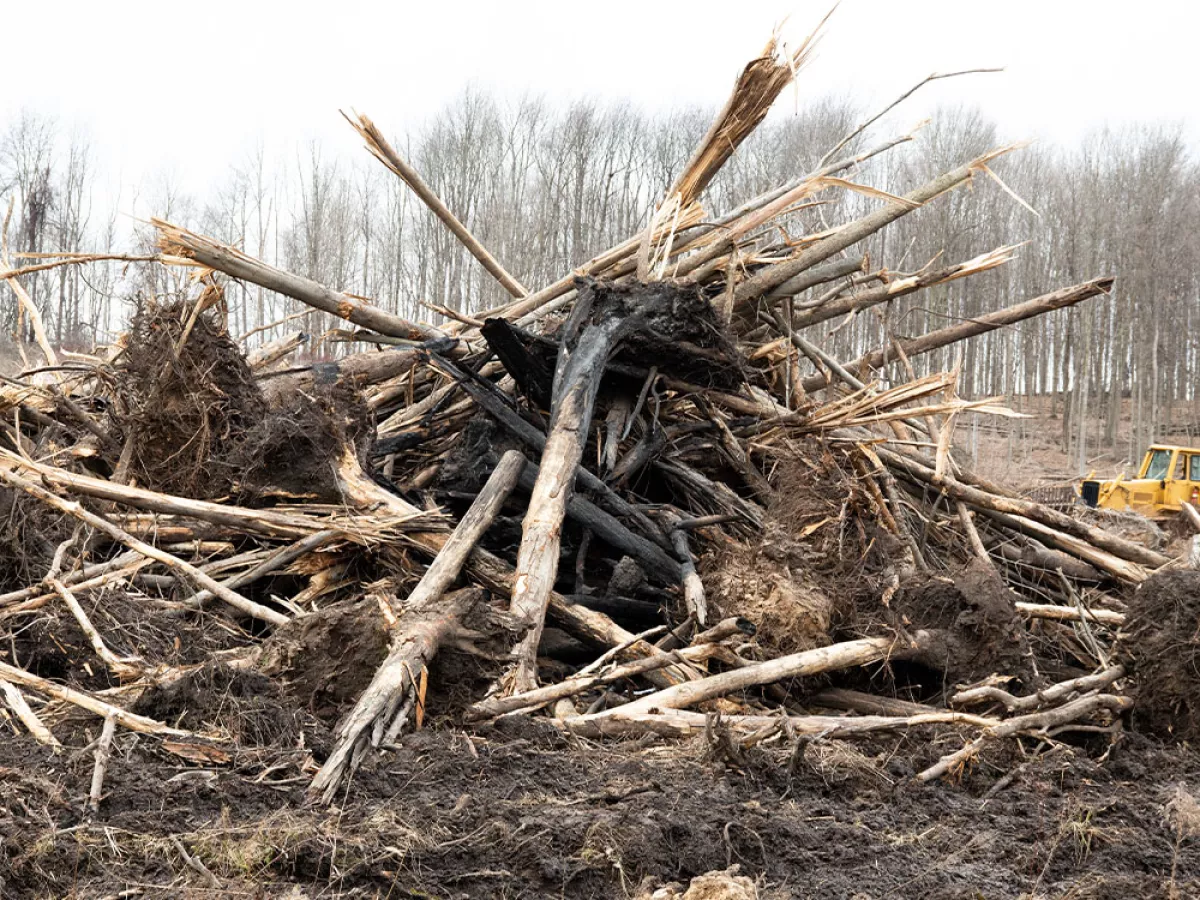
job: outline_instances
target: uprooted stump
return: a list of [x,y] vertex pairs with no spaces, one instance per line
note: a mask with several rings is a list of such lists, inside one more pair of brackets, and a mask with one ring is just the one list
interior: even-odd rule
[[1127,636],[1121,644],[1132,659],[1132,668],[1137,687],[1134,721],[1143,729],[1170,740],[1193,741],[1200,733],[1200,572],[1192,570],[1167,570],[1154,574],[1129,598],[1130,614],[1126,626]]
[[523,526],[509,611],[525,628],[512,652],[512,665],[497,687],[508,694],[529,690],[537,686],[536,653],[558,569],[562,523],[588,435],[602,378],[609,360],[623,344],[628,346],[644,340],[647,353],[674,343],[677,354],[684,346],[696,348],[691,354],[707,359],[729,346],[711,304],[698,287],[663,282],[618,284],[580,278],[578,300],[559,334],[560,345],[553,385],[550,424]]
[[387,625],[377,604],[366,601],[358,600],[337,603],[291,622],[277,630],[264,645],[257,667],[263,674],[280,679],[291,702],[332,726],[368,685],[374,672],[387,653],[389,636]]
[[765,531],[761,540],[753,544],[731,541],[725,546],[706,555],[701,563],[701,574],[718,618],[741,615],[758,626],[759,642],[773,652],[790,653],[831,643],[830,630],[844,611],[805,571],[805,557],[799,544],[776,526]]
[[361,469],[366,470],[368,452],[375,439],[375,418],[359,392],[349,382],[340,380],[327,383],[319,382],[307,390],[278,395],[259,421],[245,433],[235,458],[240,467],[236,486],[239,494],[248,500],[262,501],[272,497],[313,499],[319,502],[340,502],[343,498],[343,487],[338,478],[338,463],[348,458]]
[[893,622],[900,629],[911,629],[913,625],[937,631],[939,638],[914,659],[942,674],[948,684],[974,682],[1000,672],[1028,681],[1032,678],[1028,663],[1029,651],[1023,620],[1015,608],[1016,597],[991,566],[975,560],[953,579],[941,577],[915,577],[904,583],[892,602]]
[[181,301],[162,305],[147,300],[134,317],[118,375],[118,395],[124,408],[112,410],[111,432],[122,444],[121,458],[138,483],[155,490],[197,498],[213,498],[228,495],[240,473],[244,438],[266,413],[267,404],[241,349],[229,336],[216,312],[200,299],[195,304]]
[[71,536],[75,522],[69,517],[48,507],[23,493],[2,485],[0,489],[0,593],[20,589],[43,578],[51,564],[57,544]]

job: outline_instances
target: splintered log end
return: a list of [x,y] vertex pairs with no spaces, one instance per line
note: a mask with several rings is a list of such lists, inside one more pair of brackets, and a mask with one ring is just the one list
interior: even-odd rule
[[196,237],[183,228],[167,221],[156,217],[150,217],[151,224],[158,232],[157,246],[163,255],[191,260],[195,257],[193,251],[189,246],[188,237]]

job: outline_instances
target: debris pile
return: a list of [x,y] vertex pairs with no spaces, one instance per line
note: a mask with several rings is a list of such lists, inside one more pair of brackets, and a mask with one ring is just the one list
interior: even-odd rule
[[[204,771],[229,765],[303,780],[311,800],[329,802],[354,788],[353,776],[424,728],[477,728],[534,716],[577,738],[722,736],[735,751],[778,743],[819,758],[830,741],[922,729],[960,736],[912,777],[919,781],[963,777],[980,754],[1012,738],[1055,741],[1120,731],[1144,673],[1162,689],[1137,718],[1159,733],[1195,736],[1194,666],[1162,648],[1196,644],[1193,590],[1164,554],[973,474],[953,459],[953,422],[964,415],[1012,415],[993,398],[959,399],[956,372],[896,378],[914,357],[1011,323],[1106,295],[1113,280],[1103,276],[841,362],[822,350],[811,327],[1005,264],[1014,247],[907,274],[874,267],[853,248],[901,217],[988,172],[1001,147],[898,197],[850,181],[860,164],[905,142],[910,134],[851,152],[853,134],[816,169],[725,213],[701,208],[703,190],[805,62],[809,43],[785,58],[772,45],[752,64],[645,230],[538,292],[526,291],[452,216],[364,115],[351,119],[374,155],[416,190],[514,297],[508,305],[434,326],[408,321],[357,298],[269,266],[217,241],[158,220],[162,265],[192,266],[198,291],[165,303],[147,298],[122,342],[0,383],[0,627],[7,637],[0,675],[10,725],[53,747],[81,716],[101,720],[90,804],[100,810],[115,729],[153,736],[161,751]],[[349,321],[369,349],[326,364],[290,365],[298,341],[286,338],[247,357],[227,332],[221,278],[240,278]],[[797,237],[779,224],[823,191],[866,192],[879,206],[862,218]],[[1132,608],[1132,650],[1114,639]],[[730,876],[727,893],[752,896],[749,879]]]

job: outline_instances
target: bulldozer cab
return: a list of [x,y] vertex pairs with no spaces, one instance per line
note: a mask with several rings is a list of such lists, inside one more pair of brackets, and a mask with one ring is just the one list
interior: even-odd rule
[[1116,510],[1131,510],[1150,516],[1163,516],[1179,511],[1183,503],[1200,501],[1200,449],[1168,445],[1152,445],[1147,451],[1135,479],[1127,479],[1123,476],[1111,481],[1086,480],[1081,487],[1081,495],[1087,505]]
[[[1153,447],[1148,452],[1144,465],[1147,473],[1145,477],[1160,480],[1163,494],[1159,504],[1173,510],[1179,508],[1182,503],[1200,498],[1200,450],[1193,450],[1189,448]],[[1165,464],[1165,474],[1159,474]]]

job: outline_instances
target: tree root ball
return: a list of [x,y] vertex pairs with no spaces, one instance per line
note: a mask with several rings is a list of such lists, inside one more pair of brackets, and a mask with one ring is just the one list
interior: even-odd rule
[[1141,585],[1130,600],[1130,616],[1126,626],[1127,636],[1123,643],[1136,684],[1136,707],[1133,715],[1136,728],[1167,739],[1193,741],[1200,735],[1200,572],[1189,570],[1169,570],[1156,573]]
[[929,629],[941,632],[941,638],[921,657],[920,662],[945,674],[948,683],[970,683],[997,673],[1007,673],[1027,681],[1030,675],[1027,659],[1029,652],[1023,621],[1015,607],[1016,597],[991,567],[975,560],[954,578],[918,576],[906,581],[892,603],[895,627],[905,630]]

